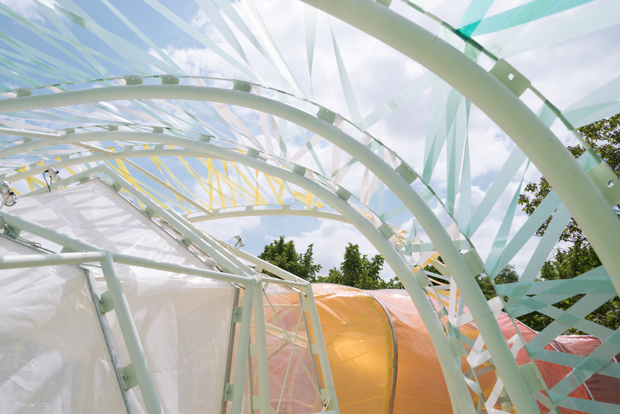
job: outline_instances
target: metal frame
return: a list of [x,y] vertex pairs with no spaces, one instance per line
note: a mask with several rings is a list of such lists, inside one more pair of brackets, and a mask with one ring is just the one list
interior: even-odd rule
[[[200,247],[224,261],[239,274],[223,273],[168,263],[157,262],[143,258],[102,251],[98,247],[73,239],[62,234],[27,221],[0,210],[1,223],[13,232],[25,231],[51,241],[73,251],[85,251],[81,253],[60,253],[13,256],[4,256],[0,258],[0,269],[46,266],[100,262],[125,341],[130,354],[131,370],[125,372],[133,373],[140,388],[149,414],[161,412],[161,406],[133,320],[119,280],[114,270],[114,263],[136,266],[221,280],[244,286],[245,291],[240,324],[240,333],[237,345],[237,360],[234,383],[224,389],[232,394],[232,413],[240,413],[247,365],[250,352],[250,331],[252,324],[252,310],[255,312],[259,369],[259,397],[261,413],[270,413],[265,338],[265,329],[262,302],[262,279],[276,283],[276,279],[262,277],[247,266],[243,265],[251,274],[245,272],[236,264],[241,262],[228,250],[215,241],[211,244],[204,242],[210,238],[202,232],[199,237],[172,215],[162,210],[160,215]],[[115,181],[150,208],[155,208],[155,203],[147,198],[119,176],[103,167],[101,171],[114,177]],[[328,405],[333,412],[337,413],[337,399],[335,395]],[[277,282],[287,285],[299,286],[300,282],[283,280]],[[327,368],[324,373],[325,378],[331,374]],[[84,175],[75,179],[82,180],[88,176]],[[326,354],[322,360],[326,361]],[[320,324],[316,329],[320,330]],[[235,345],[231,342],[230,347]]]

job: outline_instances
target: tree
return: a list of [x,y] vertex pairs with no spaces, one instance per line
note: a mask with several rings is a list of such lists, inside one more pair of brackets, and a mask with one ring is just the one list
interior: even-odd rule
[[[257,257],[310,282],[315,282],[317,273],[321,270],[322,266],[314,263],[313,256],[313,244],[309,245],[305,253],[301,254],[296,251],[294,241],[290,240],[286,243],[283,235],[278,240],[274,240],[271,244],[265,246],[264,251]],[[265,273],[272,275],[271,273],[265,271]]]
[[[620,177],[620,113],[609,118],[598,121],[578,129],[578,131],[596,154]],[[518,203],[523,206],[523,210],[530,216],[549,193],[552,188],[545,178],[541,177],[539,183],[528,183],[519,198]],[[561,240],[579,244],[588,242],[575,220],[571,218],[567,227],[562,234]],[[587,150],[581,145],[576,146],[568,146],[568,150],[578,159]],[[537,235],[542,236],[550,221],[550,217],[538,230]],[[616,206],[615,211],[620,215],[620,206]]]
[[345,250],[344,259],[339,269],[335,268],[330,269],[328,277],[319,277],[318,281],[324,283],[331,283],[345,285],[361,289],[373,290],[378,289],[403,289],[402,284],[395,278],[388,281],[383,280],[379,275],[384,263],[384,258],[379,255],[375,255],[371,260],[365,255],[361,255],[357,244],[349,243]]
[[[541,274],[538,280],[550,280],[571,279],[601,265],[600,261],[584,235],[575,220],[571,218],[570,222],[559,239],[573,243],[566,249],[557,249],[553,258],[545,262],[541,270]],[[609,165],[616,175],[620,177],[620,113],[607,119],[601,120],[577,129],[598,156]],[[545,178],[541,177],[539,183],[530,183],[526,185],[524,194],[520,195],[519,202],[527,214],[531,215],[552,189]],[[620,326],[620,302],[617,295],[609,301],[590,314],[585,318],[614,330]],[[539,332],[554,320],[537,312],[533,312],[518,319]],[[566,310],[576,303],[584,295],[578,295],[554,304],[557,308]],[[586,150],[582,145],[568,147],[569,151],[577,158],[583,154]],[[550,221],[550,217],[540,228],[536,233],[542,237]],[[567,333],[582,333],[572,327]],[[620,216],[620,205],[613,208]]]
[[[512,265],[508,265],[503,269],[501,270],[494,280],[495,284],[515,283],[519,281],[519,277],[515,270],[515,267]],[[488,277],[481,275],[476,276],[476,280],[479,286],[487,301],[497,296],[495,290]]]

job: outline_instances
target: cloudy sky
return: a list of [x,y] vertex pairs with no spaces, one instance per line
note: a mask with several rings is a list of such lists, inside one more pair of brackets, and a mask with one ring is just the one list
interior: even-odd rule
[[[198,32],[239,61],[251,62],[251,66],[270,87],[291,91],[292,87],[270,51],[270,39],[260,35],[259,22],[249,6],[253,4],[290,73],[307,97],[351,119],[356,117],[344,97],[337,56],[341,55],[362,119],[408,86],[424,78],[426,69],[376,40],[338,20],[312,11],[301,2],[286,0],[259,0],[230,2],[232,7],[257,36],[255,40],[247,37],[227,15],[215,20],[209,10],[223,8],[222,0],[201,0],[197,2],[160,1]],[[567,108],[585,96],[617,78],[620,61],[617,45],[620,34],[618,1],[584,1],[575,9],[552,13],[536,21],[477,36],[476,40],[507,60],[560,109]],[[246,250],[257,255],[266,244],[282,235],[294,240],[299,251],[314,243],[314,260],[323,266],[323,274],[340,263],[347,243],[358,243],[363,253],[373,256],[377,252],[352,225],[322,219],[286,216],[282,217],[251,217],[205,222],[199,226],[226,242],[236,235],[243,236]],[[155,1],[112,3],[115,7],[148,34],[149,38],[188,74],[223,78],[248,79],[247,75],[164,18],[154,8]],[[434,117],[441,113],[434,105],[443,106],[451,90],[439,80],[431,78],[414,98],[370,127],[367,131],[394,150],[419,172],[424,170],[425,144],[437,121]],[[512,141],[476,107],[471,106],[467,134],[471,157],[472,205],[474,211],[515,146]],[[490,246],[512,198],[522,179],[526,182],[537,180],[540,175],[534,166],[523,165],[515,176],[481,228],[472,239],[483,256]],[[467,2],[429,0],[416,3],[455,27],[470,23]],[[404,3],[394,0],[391,8],[462,49],[462,42]],[[110,13],[110,9],[95,2],[82,7],[104,27],[127,39],[136,37]],[[439,197],[445,198],[447,189],[447,160],[445,146],[438,159],[430,183]],[[49,25],[40,10],[31,1],[1,0],[7,5],[34,22]],[[256,111],[232,107],[234,113],[262,140],[260,121]],[[494,1],[485,16],[493,16],[531,2],[520,0]],[[358,189],[363,169],[355,166],[341,183],[346,188]],[[536,244],[534,239],[512,263],[523,269]],[[551,128],[566,143],[574,143],[574,138],[557,121]],[[311,68],[308,51],[309,27],[317,19]],[[402,214],[392,218],[391,223],[409,230],[412,217]],[[321,159],[331,159],[332,146],[322,142],[315,149]],[[303,145],[299,133],[290,128],[292,154]],[[535,112],[540,108],[540,102],[528,91],[522,98]],[[513,235],[526,218],[519,212],[511,229]],[[95,42],[85,30],[77,29],[82,43]],[[309,155],[301,158],[300,163],[315,168]],[[71,0],[58,0],[57,4],[72,9]],[[395,197],[387,193],[386,205],[396,204]],[[143,43],[135,43],[155,56],[155,51]],[[369,205],[378,209],[378,199],[374,196]],[[390,277],[394,274],[386,267],[382,276]],[[255,47],[254,41],[260,42],[264,50]],[[152,66],[153,74],[163,72]]]

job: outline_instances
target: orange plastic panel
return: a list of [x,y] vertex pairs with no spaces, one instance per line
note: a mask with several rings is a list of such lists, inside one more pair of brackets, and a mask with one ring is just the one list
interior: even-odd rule
[[392,329],[387,316],[380,304],[369,295],[360,290],[344,286],[325,284],[314,284],[313,288],[326,347],[340,408],[342,414],[376,414],[389,413],[393,386],[394,364],[394,349]]

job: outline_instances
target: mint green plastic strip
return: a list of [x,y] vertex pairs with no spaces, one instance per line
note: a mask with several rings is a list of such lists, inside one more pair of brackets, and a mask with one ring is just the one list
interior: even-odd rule
[[362,130],[366,130],[403,106],[428,89],[433,83],[438,81],[439,78],[435,77],[430,71],[426,71],[424,74],[417,78],[391,98],[365,117],[362,124],[366,128],[362,128]]
[[492,279],[495,278],[501,269],[497,269],[496,264],[500,257],[506,245],[509,234],[511,229],[523,182],[523,179],[527,170],[527,166],[524,171],[523,177],[517,188],[494,240],[491,249],[484,266],[485,273]]
[[590,414],[618,414],[618,405],[609,403],[599,402],[571,397],[567,397],[557,404],[558,406]]
[[[41,11],[61,33],[65,37],[66,41],[70,42],[82,55],[98,73],[107,78],[114,77],[93,55],[87,47],[83,45],[73,34],[58,15],[51,9],[36,0],[34,0]],[[73,15],[63,8],[55,4],[54,7],[68,18],[78,24],[79,18],[76,19],[77,16]]]
[[521,32],[516,36],[502,39],[487,48],[495,53],[498,57],[507,58],[540,48],[549,46],[576,38],[617,25],[620,21],[620,3],[612,2],[582,11],[571,16],[565,16],[560,20],[541,25],[525,32]]
[[[72,67],[64,62],[35,49],[24,43],[11,38],[2,32],[0,30],[0,38],[15,50],[19,52],[31,62],[44,70],[48,70],[52,76],[56,76],[58,72],[49,64],[54,65],[79,80],[87,82],[94,79],[92,76]],[[37,30],[29,27],[35,34],[39,34]],[[43,62],[43,60],[47,60],[50,64]],[[64,76],[58,76],[58,79],[62,79]],[[3,5],[0,2],[0,10]]]
[[564,205],[560,205],[554,214],[552,219],[528,264],[524,270],[522,275],[519,281],[526,282],[533,281],[544,263],[553,249],[571,217],[571,215],[567,208]]
[[[447,137],[454,125],[458,108],[464,97],[454,89],[451,88],[445,107],[444,111],[435,134],[431,139],[430,150],[426,159],[423,174],[423,179],[425,182],[429,182],[432,176],[435,167],[438,161]],[[427,136],[427,144],[428,142],[428,134]]]
[[503,251],[501,258],[495,268],[503,268],[509,263],[530,239],[551,214],[560,206],[561,201],[553,189],[536,209],[514,236]]
[[568,107],[563,112],[566,118],[577,127],[585,125],[590,122],[591,118],[596,117],[596,114],[605,109],[617,107],[618,102],[617,100],[620,95],[620,75],[592,92]]
[[[6,15],[18,21],[33,32],[56,48],[84,66],[90,69],[89,65],[70,52],[50,37],[51,36],[66,42],[70,42],[57,33],[37,23],[32,22],[17,14],[2,3],[0,3],[0,11]],[[27,51],[26,55],[36,64],[38,64],[39,58],[48,60],[60,68],[67,71],[69,73],[80,72],[80,71],[65,63],[23,43],[17,40],[4,35],[3,40],[12,45],[19,45],[20,48]],[[85,74],[82,80],[88,81],[93,79],[93,77]],[[100,76],[106,76],[102,73],[99,73]],[[33,56],[38,56],[34,60]],[[43,67],[40,63],[39,66]]]
[[250,42],[267,60],[273,63],[272,59],[262,45],[254,35],[245,22],[239,15],[228,0],[214,0],[217,5],[220,9],[231,21]]
[[[271,36],[252,0],[242,0],[246,7],[250,13],[250,17],[256,25],[260,34],[267,45],[267,48],[276,67],[287,82],[291,87],[296,97],[306,99],[306,97],[298,83],[276,45]],[[154,0],[145,0],[148,1],[156,1]]]
[[229,44],[246,63],[251,67],[252,66],[243,48],[236,37],[215,6],[210,0],[196,0],[196,1],[200,7],[209,18],[215,27]]
[[457,110],[454,127],[448,135],[447,152],[447,193],[445,207],[448,213],[454,217],[454,209],[456,197],[456,191],[459,181],[461,170],[461,163],[463,155],[464,146],[464,142],[467,135],[470,103],[465,98]]
[[521,151],[519,147],[515,146],[511,152],[504,165],[500,171],[473,215],[471,223],[466,234],[468,237],[472,237],[480,227],[501,196],[504,191],[522,165],[526,158],[525,154]]
[[594,0],[535,0],[520,6],[486,18],[480,21],[471,23],[457,29],[458,33],[467,38],[477,35],[482,35],[506,29],[526,23],[558,13],[593,1]]
[[469,227],[471,219],[471,187],[472,189],[471,177],[469,142],[468,137],[466,137],[464,148],[463,165],[461,177],[461,182],[459,206],[458,221],[459,229],[462,234],[466,234],[465,230]]
[[603,343],[596,348],[589,356],[570,373],[557,384],[549,391],[549,396],[554,399],[565,398],[576,388],[582,384],[595,373],[605,368],[612,363],[611,360],[620,351],[620,347],[609,343]]
[[304,4],[304,17],[305,39],[307,60],[310,85],[310,94],[312,99],[314,99],[314,94],[312,76],[313,65],[316,34],[318,11],[314,8]]
[[460,27],[471,27],[470,31],[473,31],[483,19],[491,7],[495,2],[495,0],[472,0],[465,12],[461,18],[457,26]]
[[168,73],[178,76],[184,76],[187,74],[165,53],[147,36],[141,31],[128,19],[117,9],[107,0],[101,0],[121,21],[127,25],[130,29],[168,64],[170,69]]
[[212,50],[216,54],[230,64],[252,79],[260,81],[260,77],[252,70],[246,67],[215,44],[211,40],[180,18],[157,0],[143,0],[162,15],[188,34],[208,48]]
[[362,124],[362,117],[358,102],[356,97],[347,71],[345,66],[330,23],[330,31],[340,79],[341,86],[344,94],[346,103],[353,121],[361,129],[365,130],[367,126]]

